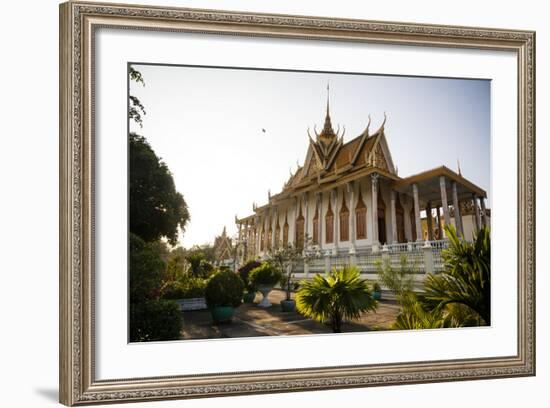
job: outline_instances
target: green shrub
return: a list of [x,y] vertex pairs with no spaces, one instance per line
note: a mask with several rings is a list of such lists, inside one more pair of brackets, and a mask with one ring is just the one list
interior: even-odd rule
[[182,299],[201,298],[205,296],[206,281],[204,279],[198,278],[187,277],[180,281],[173,282],[166,287],[162,297],[165,299]]
[[130,341],[134,342],[155,341],[175,340],[180,339],[180,332],[183,324],[182,315],[179,306],[176,302],[169,300],[149,300],[142,302],[130,304]]
[[250,261],[245,264],[245,265],[238,269],[238,274],[239,276],[242,280],[244,284],[247,291],[250,292],[254,292],[258,289],[252,285],[249,280],[249,276],[251,271],[256,268],[260,266],[261,266],[261,262],[257,261]]
[[282,278],[282,274],[280,270],[272,264],[267,262],[263,262],[260,266],[254,269],[250,272],[249,279],[250,284],[257,288],[260,285],[274,285],[279,282],[280,282]]
[[193,278],[188,280],[184,286],[183,299],[200,298],[205,296],[206,280],[198,278]]
[[229,306],[238,307],[242,302],[242,296],[244,288],[244,284],[237,274],[233,272],[225,270],[221,270],[211,276],[206,285],[205,294],[206,303],[209,307],[218,306]]
[[163,299],[170,300],[182,299],[183,297],[184,290],[180,282],[175,281],[170,283],[164,288],[162,296]]

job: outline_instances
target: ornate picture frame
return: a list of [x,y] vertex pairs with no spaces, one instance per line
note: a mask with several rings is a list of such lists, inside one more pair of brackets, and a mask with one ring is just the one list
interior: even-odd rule
[[[402,384],[526,376],[535,375],[535,33],[531,31],[445,26],[252,13],[80,2],[67,2],[60,6],[60,340],[60,402],[67,405],[187,398]],[[517,243],[517,352],[513,355],[448,360],[291,369],[98,380],[96,374],[95,323],[95,206],[94,65],[95,31],[102,27],[168,32],[225,34],[235,36],[276,38],[440,47],[450,49],[498,50],[516,53],[517,59],[517,163],[518,218]]]

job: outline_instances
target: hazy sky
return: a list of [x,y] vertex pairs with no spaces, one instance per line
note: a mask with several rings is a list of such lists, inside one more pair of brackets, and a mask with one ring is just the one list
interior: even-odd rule
[[307,128],[316,125],[318,130],[322,128],[325,115],[328,81],[330,85],[330,109],[333,126],[346,125],[345,142],[359,135],[366,128],[369,113],[372,118],[371,133],[379,128],[385,111],[388,117],[385,132],[394,162],[403,177],[443,165],[456,171],[458,158],[464,176],[488,192],[487,206],[491,207],[490,173],[490,80],[475,80],[269,71],[149,65],[136,64],[135,68],[142,73],[146,85],[130,83],[130,92],[141,100],[147,111],[142,128],[131,122],[131,129],[145,136],[155,151],[167,164],[173,174],[177,190],[182,193],[189,207],[191,219],[179,241],[185,247],[211,242],[226,225],[229,233],[235,233],[234,215],[241,217],[252,213],[252,203],[265,204],[269,188],[273,194],[279,192],[298,162],[302,165],[308,146]]

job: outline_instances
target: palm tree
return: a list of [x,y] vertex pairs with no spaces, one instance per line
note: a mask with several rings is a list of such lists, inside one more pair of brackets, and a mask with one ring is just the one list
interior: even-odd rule
[[343,319],[358,319],[362,313],[376,309],[377,303],[372,297],[366,280],[361,280],[359,270],[355,267],[347,266],[339,269],[335,268],[325,276],[318,274],[310,281],[302,281],[300,290],[296,293],[296,303],[298,311],[304,315],[320,322],[330,321],[334,333],[340,333]]
[[446,227],[449,240],[449,247],[443,254],[445,270],[440,274],[427,276],[425,283],[425,289],[424,298],[427,303],[431,303],[434,310],[442,310],[450,305],[464,313],[464,309],[473,312],[483,320],[485,324],[490,325],[490,236],[489,229],[484,227],[479,231],[473,243],[459,239],[453,227]]

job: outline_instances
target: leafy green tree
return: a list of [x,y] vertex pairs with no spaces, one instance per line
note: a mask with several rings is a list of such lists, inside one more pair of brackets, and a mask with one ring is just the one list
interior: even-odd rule
[[159,159],[144,137],[131,132],[129,139],[129,176],[130,231],[146,241],[156,241],[165,236],[171,244],[176,244],[178,236],[178,227],[183,231],[190,217],[186,202],[181,194],[176,191],[172,175],[165,163]]
[[168,282],[181,281],[185,279],[189,273],[190,269],[190,264],[185,258],[184,252],[181,247],[176,249],[170,252],[168,256],[165,273],[164,274],[163,281]]
[[267,256],[269,262],[273,264],[281,271],[282,277],[280,283],[286,294],[286,300],[291,300],[291,292],[299,287],[298,282],[294,282],[293,276],[292,267],[301,257],[301,251],[298,250],[290,244],[286,245],[283,245],[269,251]]
[[[157,156],[145,138],[131,131],[129,135],[129,175],[130,231],[148,242],[156,241],[165,236],[173,246],[177,242],[178,228],[183,230],[190,217],[186,203],[181,194],[176,191],[172,175],[166,164]],[[142,126],[145,113],[145,108],[137,97],[129,95],[129,119]],[[129,70],[129,80],[145,85],[142,74],[130,65]]]
[[195,251],[187,254],[185,258],[190,265],[190,272],[192,276],[197,277],[207,277],[209,273],[213,271],[213,267],[206,259],[204,253]]
[[449,248],[443,252],[444,266],[444,272],[436,275],[428,275],[425,282],[425,298],[427,303],[431,303],[433,310],[440,310],[450,305],[462,307],[461,313],[466,308],[478,315],[487,325],[491,324],[490,306],[491,302],[490,279],[490,233],[488,228],[484,227],[475,236],[474,242],[470,242],[460,239],[451,225],[445,228],[449,239]]
[[366,280],[361,280],[359,270],[355,267],[347,266],[339,269],[334,269],[325,276],[318,274],[310,281],[302,281],[296,296],[296,303],[298,311],[304,315],[320,322],[330,321],[334,333],[341,333],[343,319],[359,319],[362,313],[375,310],[378,302],[373,299]]
[[[129,119],[134,120],[141,128],[143,125],[143,117],[146,113],[145,109],[140,100],[136,97],[132,95],[129,95]],[[145,87],[145,83],[141,73],[131,66],[129,66],[129,79],[137,83],[141,83]]]
[[129,257],[130,283],[130,302],[135,303],[158,298],[158,291],[161,285],[161,280],[165,267],[165,263],[161,258],[158,252],[151,244],[146,242],[138,236],[134,234],[130,234]]

